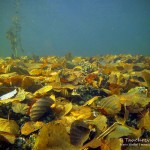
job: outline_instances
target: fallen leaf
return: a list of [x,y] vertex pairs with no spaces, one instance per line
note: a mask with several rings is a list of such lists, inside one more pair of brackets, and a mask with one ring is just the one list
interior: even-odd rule
[[91,109],[90,107],[86,106],[80,106],[82,107],[78,107],[77,110],[71,111],[71,115],[75,117],[77,120],[82,119],[86,119],[90,118],[92,114]]
[[3,141],[8,142],[12,144],[14,144],[16,139],[16,136],[13,134],[5,132],[0,131],[0,141]]
[[121,109],[121,106],[119,97],[117,95],[113,95],[102,99],[101,100],[98,104],[97,107],[103,114],[110,115],[114,115],[118,113]]
[[88,139],[90,134],[90,130],[88,124],[85,123],[85,122],[78,120],[77,120],[73,122],[71,126],[70,133],[70,140],[71,144],[72,144],[78,147],[82,147],[84,142]]
[[46,85],[48,86],[45,86],[36,91],[33,95],[36,97],[40,97],[45,96],[48,92],[52,90],[52,86],[50,85]]
[[7,103],[15,101],[23,101],[25,98],[26,92],[22,89],[18,88],[18,92],[16,96],[13,98],[9,98],[4,100],[0,100],[0,103]]
[[78,150],[75,146],[71,145],[70,142],[69,136],[66,131],[65,126],[64,126],[61,124],[56,123],[52,122],[52,123],[45,124],[41,129],[37,138],[35,142],[35,144],[33,148],[33,150]]
[[12,109],[15,113],[26,114],[27,114],[29,107],[27,104],[17,103],[12,103]]
[[17,123],[15,123],[17,122],[13,120],[9,120],[1,118],[0,119],[0,131],[5,132],[16,135],[19,133],[19,127]]
[[110,140],[108,139],[115,139],[113,138],[117,139],[121,137],[128,136],[132,136],[130,135],[134,136],[137,136],[137,138],[140,134],[141,136],[141,130],[139,130],[141,129],[137,130],[134,128],[129,127],[124,125],[117,125],[117,126],[114,131],[113,131],[108,135],[106,139]]
[[146,113],[139,122],[139,128],[143,128],[147,130],[150,130],[150,112],[148,110]]
[[68,114],[70,112],[72,108],[72,103],[67,103],[64,107],[64,116]]
[[16,94],[17,94],[17,90],[16,89],[12,91],[1,96],[0,95],[0,100],[3,100],[11,98]]
[[105,131],[107,128],[107,120],[106,116],[99,114],[101,115],[98,115],[95,119],[94,118],[92,122],[95,126],[96,124],[96,134],[98,135]]
[[85,104],[84,102],[84,106],[91,105],[92,103],[100,98],[100,96],[96,96],[94,97],[86,102]]
[[43,127],[45,123],[37,121],[38,122],[28,121],[30,122],[26,122],[21,129],[21,134],[26,135],[28,135],[35,131],[36,131]]

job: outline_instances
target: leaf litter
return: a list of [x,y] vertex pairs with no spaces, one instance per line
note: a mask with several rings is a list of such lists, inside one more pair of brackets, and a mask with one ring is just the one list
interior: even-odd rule
[[[43,149],[52,150],[85,150],[96,149],[109,150],[113,149],[120,150],[127,150],[133,148],[128,144],[140,144],[142,143],[128,143],[126,139],[136,140],[137,139],[150,139],[150,57],[139,55],[132,56],[130,55],[110,55],[90,57],[74,57],[69,54],[63,57],[51,56],[41,57],[37,60],[27,56],[14,59],[10,58],[1,59],[0,64],[0,143],[1,147],[16,149],[28,149],[39,150]],[[150,141],[141,144],[141,148],[146,148],[146,144],[150,146]]]

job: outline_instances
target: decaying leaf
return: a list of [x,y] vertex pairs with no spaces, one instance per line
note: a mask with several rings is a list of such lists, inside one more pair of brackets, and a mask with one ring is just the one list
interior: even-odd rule
[[134,129],[134,128],[122,125],[118,125],[115,129],[115,130],[110,133],[107,137],[108,141],[110,139],[115,139],[113,138],[117,139],[121,137],[128,136],[132,136],[139,137],[141,134],[141,130],[140,129],[138,130]]
[[11,98],[16,94],[17,94],[17,90],[16,89],[12,91],[1,96],[0,95],[0,100],[3,100]]
[[129,76],[130,75],[120,73],[119,71],[112,71],[109,77],[108,83],[113,84],[115,84],[121,86],[125,86],[127,83]]
[[82,148],[83,149],[88,147],[95,148],[96,148],[103,145],[103,141],[102,143],[103,138],[110,134],[113,130],[114,131],[119,124],[117,122],[115,123],[108,128],[103,132],[96,138],[95,138],[89,142],[85,144]]
[[148,86],[150,87],[150,70],[144,70],[143,69],[142,74]]
[[78,107],[77,110],[71,111],[71,115],[75,117],[76,119],[77,120],[82,119],[86,119],[90,118],[92,114],[91,109],[90,107],[86,106],[80,106],[82,107]]
[[78,150],[75,146],[71,145],[70,142],[69,136],[66,131],[65,127],[61,124],[56,124],[53,122],[54,123],[49,123],[43,126],[40,131],[35,143],[34,148],[33,146],[33,150]]
[[29,73],[30,75],[35,76],[40,76],[42,74],[43,70],[42,69],[34,68],[36,69],[32,69]]
[[95,101],[99,99],[99,96],[96,96],[86,102],[84,105],[85,106],[90,105]]
[[141,112],[150,101],[150,98],[143,96],[142,96],[138,94],[127,93],[123,94],[119,96],[120,98],[120,103],[125,105],[127,106],[129,111],[133,113],[136,113]]
[[12,144],[14,144],[16,139],[16,136],[13,134],[5,132],[0,131],[0,141],[3,141],[8,142]]
[[21,129],[21,134],[26,135],[28,135],[33,132],[40,129],[43,125],[44,126],[45,123],[41,122],[36,121],[38,122],[28,121],[30,122],[26,122]]
[[4,100],[0,100],[0,103],[7,103],[15,101],[23,101],[25,98],[26,92],[22,89],[19,88],[18,91],[17,95],[13,98],[9,98]]
[[106,116],[99,114],[101,115],[99,115],[94,119],[86,122],[88,122],[94,124],[96,127],[96,135],[98,136],[99,135],[107,129],[107,120]]
[[101,150],[121,150],[122,141],[119,139],[112,139],[108,140],[104,140],[106,141],[102,140],[101,145]]
[[72,103],[67,103],[64,107],[64,115],[66,115],[71,111],[72,107]]
[[17,134],[19,133],[19,127],[17,123],[13,120],[9,120],[1,118],[0,119],[0,131],[5,132],[16,135]]
[[72,144],[78,147],[82,147],[84,142],[89,138],[90,130],[88,126],[89,125],[84,122],[79,120],[77,120],[73,122],[71,126],[70,133],[70,140],[71,144]]
[[150,112],[148,110],[146,113],[139,122],[139,127],[142,128],[149,130],[150,130]]
[[38,90],[33,94],[34,96],[39,97],[45,96],[48,92],[52,90],[52,86],[50,85],[46,85],[48,86],[45,86]]
[[36,121],[42,117],[45,113],[51,110],[50,107],[54,102],[51,98],[41,98],[39,99],[35,102],[31,108],[30,113],[30,117],[32,121]]
[[[149,110],[150,106],[150,57],[138,55],[134,56],[130,55],[113,55],[86,57],[73,57],[69,54],[63,57],[50,56],[42,57],[36,56],[30,57],[26,56],[13,58],[9,57],[4,59],[0,57],[0,143],[0,148],[2,148],[3,141],[8,145],[6,149],[22,149],[45,150],[88,150],[93,149],[110,150],[135,149],[135,147],[122,147],[123,137],[132,138],[144,138],[148,137],[150,128],[150,114]],[[16,119],[16,122],[13,120],[2,119],[7,117]],[[44,122],[38,122],[38,120],[42,120]],[[32,121],[28,121],[30,117]]]
[[24,89],[26,89],[34,85],[35,83],[34,79],[28,76],[25,76],[22,81],[22,83],[21,87]]
[[27,104],[17,103],[13,103],[12,105],[12,109],[15,113],[26,114],[27,114],[29,107]]
[[103,114],[110,115],[114,115],[120,111],[121,110],[121,106],[119,97],[117,95],[114,95],[104,98],[99,102],[97,107],[98,107]]

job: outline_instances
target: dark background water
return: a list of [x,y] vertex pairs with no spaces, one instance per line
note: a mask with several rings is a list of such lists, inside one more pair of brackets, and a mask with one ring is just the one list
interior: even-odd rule
[[[23,48],[25,49],[25,53],[21,55],[29,55],[33,54],[40,55],[64,55],[69,52],[77,56],[89,56],[107,54],[118,54],[122,53],[129,54],[137,54],[150,55],[150,0],[21,0],[20,6],[21,26],[21,37]],[[15,0],[0,0],[0,56],[7,56],[11,55],[11,49],[9,41],[6,38],[6,34],[7,30],[11,27],[12,23],[12,18],[15,14]]]

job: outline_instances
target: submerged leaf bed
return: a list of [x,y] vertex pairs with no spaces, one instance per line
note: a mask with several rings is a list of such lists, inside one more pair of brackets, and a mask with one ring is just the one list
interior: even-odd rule
[[127,150],[134,149],[134,146],[147,150],[150,145],[150,57],[139,55],[134,56],[130,55],[110,55],[90,57],[73,57],[69,55],[62,57],[51,56],[43,57],[33,57],[23,56],[19,58],[13,59],[9,57],[5,58],[0,58],[0,149],[5,149],[24,150],[28,149],[39,150],[98,150]]

